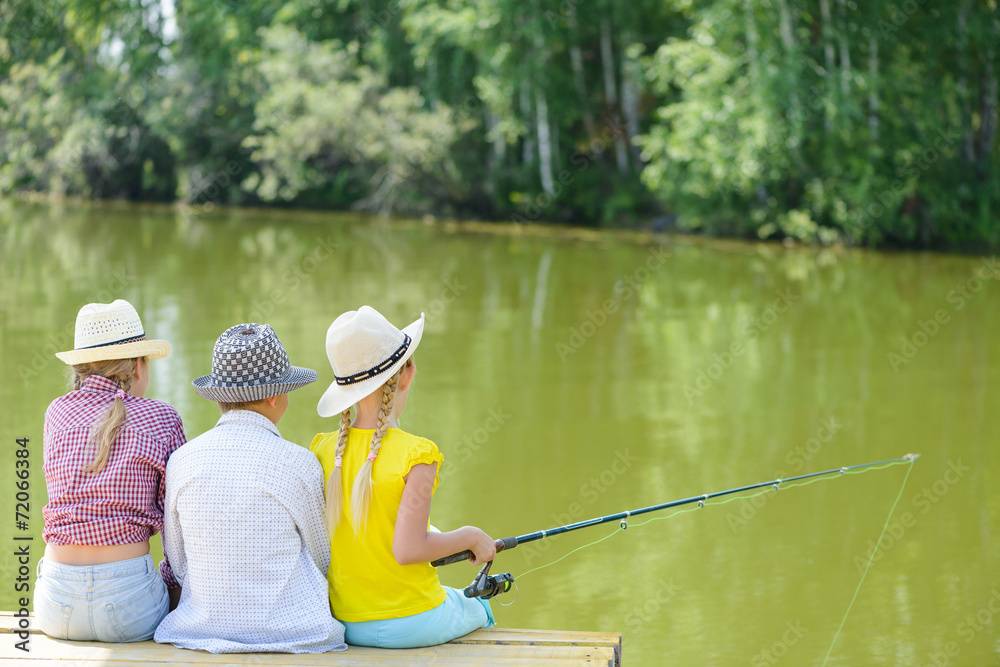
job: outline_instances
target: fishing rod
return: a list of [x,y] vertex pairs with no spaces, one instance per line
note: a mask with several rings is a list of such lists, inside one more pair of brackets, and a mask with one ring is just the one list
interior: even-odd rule
[[[695,503],[704,508],[705,502],[711,499],[771,486],[777,492],[781,484],[833,474],[843,475],[851,471],[889,464],[911,462],[921,454],[907,454],[899,458],[834,469],[767,481],[700,495],[599,517],[514,537],[506,537],[495,541],[497,552],[513,549],[518,545],[593,526],[619,521],[622,529],[627,529],[630,517]],[[477,597],[490,598],[509,590],[514,581],[510,573],[489,576],[492,560],[485,565],[472,583],[464,591],[466,597]],[[431,562],[434,568],[470,559],[474,555],[469,549]]]

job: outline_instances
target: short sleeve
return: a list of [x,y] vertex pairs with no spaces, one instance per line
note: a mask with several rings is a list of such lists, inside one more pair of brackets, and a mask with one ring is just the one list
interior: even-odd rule
[[416,438],[409,445],[405,469],[403,475],[408,474],[412,467],[419,464],[438,464],[432,490],[432,494],[436,489],[439,482],[440,465],[444,459],[443,455],[435,444],[429,440],[422,438]]

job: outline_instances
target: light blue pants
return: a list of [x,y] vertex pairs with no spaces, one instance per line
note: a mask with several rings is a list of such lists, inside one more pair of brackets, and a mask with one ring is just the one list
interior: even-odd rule
[[168,614],[169,600],[167,589],[149,554],[141,557],[95,566],[73,566],[39,560],[34,605],[37,627],[52,638],[88,641],[119,642],[141,641],[151,639],[158,624]]
[[444,586],[447,596],[445,602],[431,610],[405,617],[361,622],[344,622],[347,645],[355,645],[385,648],[413,648],[439,645],[469,633],[480,627],[492,627],[495,623],[489,601],[479,598],[466,598],[462,591]]

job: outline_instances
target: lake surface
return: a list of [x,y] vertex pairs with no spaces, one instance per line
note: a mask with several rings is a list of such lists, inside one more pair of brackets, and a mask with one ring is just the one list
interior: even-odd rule
[[[315,406],[332,376],[324,351],[325,330],[339,313],[369,303],[401,326],[427,313],[426,331],[416,357],[418,371],[402,426],[437,442],[447,459],[431,520],[443,529],[474,523],[496,537],[518,535],[577,520],[781,477],[921,453],[828,661],[830,665],[980,665],[1000,663],[1000,523],[1000,454],[1000,284],[992,257],[807,249],[626,234],[380,219],[340,214],[250,210],[201,212],[113,205],[38,205],[0,200],[0,350],[7,377],[1,385],[3,453],[0,608],[16,606],[14,544],[30,544],[33,565],[41,552],[42,420],[47,403],[66,390],[64,366],[52,353],[71,348],[75,313],[87,302],[125,298],[137,306],[149,335],[171,341],[172,355],[153,363],[148,395],[177,407],[190,439],[213,426],[219,411],[189,386],[192,379],[209,371],[213,340],[229,326],[246,320],[271,323],[296,364],[317,369],[321,381],[294,393],[280,428],[284,437],[303,444],[337,424],[317,417]],[[713,506],[620,531],[616,522],[529,544],[499,556],[494,568],[517,576],[519,591],[493,600],[502,626],[623,632],[626,665],[821,665],[908,471],[904,465]],[[31,438],[30,529],[15,528],[15,438]],[[445,583],[464,587],[476,573],[467,563],[442,570]],[[539,571],[525,572],[617,531],[614,536]]]

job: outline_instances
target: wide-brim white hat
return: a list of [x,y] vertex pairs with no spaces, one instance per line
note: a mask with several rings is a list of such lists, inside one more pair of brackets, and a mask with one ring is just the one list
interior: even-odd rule
[[142,357],[157,358],[167,357],[170,350],[169,343],[163,340],[147,340],[142,323],[136,310],[129,302],[119,299],[109,304],[101,303],[91,303],[81,307],[76,320],[74,342],[74,350],[56,353],[57,358],[70,365],[74,365],[102,361]]
[[398,371],[413,354],[420,342],[424,327],[424,315],[400,331],[376,310],[368,306],[363,306],[357,310],[343,313],[329,327],[326,338],[326,352],[336,378],[318,402],[317,410],[320,416],[329,417],[339,414],[376,390]]
[[246,323],[230,327],[218,339],[214,347],[211,374],[196,378],[192,383],[198,393],[203,397],[216,402],[229,403],[251,402],[284,394],[316,381],[318,376],[315,370],[291,365],[285,349],[271,327],[265,324]]

